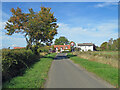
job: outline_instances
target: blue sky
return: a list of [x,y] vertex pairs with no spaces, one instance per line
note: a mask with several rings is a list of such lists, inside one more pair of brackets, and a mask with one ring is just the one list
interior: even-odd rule
[[91,42],[98,46],[105,41],[107,41],[111,38],[116,39],[118,36],[118,7],[117,3],[109,2],[68,2],[62,3],[64,2],[16,2],[18,3],[12,2],[3,2],[2,5],[2,22],[0,22],[3,26],[2,27],[2,47],[4,48],[18,46],[22,47],[26,46],[26,42],[25,39],[22,34],[15,34],[11,36],[4,35],[6,30],[3,29],[4,26],[6,21],[10,18],[11,14],[10,9],[19,7],[23,10],[22,11],[27,13],[29,8],[33,8],[33,10],[37,12],[39,11],[41,6],[50,7],[52,12],[54,12],[54,16],[59,20],[57,22],[59,26],[58,30],[58,34],[55,37],[55,39],[61,37],[59,36],[64,36],[70,40],[70,41],[74,41],[77,43],[91,43]]

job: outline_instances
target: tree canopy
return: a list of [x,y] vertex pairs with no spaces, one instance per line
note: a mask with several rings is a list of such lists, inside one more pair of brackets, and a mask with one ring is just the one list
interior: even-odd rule
[[107,49],[107,45],[108,43],[107,42],[103,42],[100,47],[102,50],[106,50]]
[[117,51],[119,48],[119,46],[120,38],[119,38],[115,40],[114,41],[112,37],[108,42],[103,42],[100,47],[101,50],[106,50],[111,51],[109,50],[113,51]]
[[69,44],[69,42],[67,38],[63,36],[60,36],[62,37],[58,37],[60,38],[55,40],[55,45],[60,45]]
[[36,45],[36,46],[40,44],[41,42],[45,43],[52,42],[52,39],[53,41],[55,35],[57,34],[57,30],[58,26],[56,22],[57,22],[57,20],[53,14],[55,14],[50,11],[51,9],[52,8],[41,7],[41,10],[38,12],[34,12],[32,8],[30,10],[29,8],[29,13],[26,13],[22,12],[22,11],[18,6],[17,9],[12,8],[11,10],[12,14],[12,15],[8,21],[7,20],[5,28],[7,31],[6,35],[13,35],[15,33],[20,33],[24,34],[25,37],[27,42],[27,48],[28,48],[32,49],[32,45]]

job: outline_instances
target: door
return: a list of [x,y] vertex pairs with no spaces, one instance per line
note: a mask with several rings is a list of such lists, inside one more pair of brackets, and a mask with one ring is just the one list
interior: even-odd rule
[[61,47],[60,49],[61,53],[63,51],[63,47]]

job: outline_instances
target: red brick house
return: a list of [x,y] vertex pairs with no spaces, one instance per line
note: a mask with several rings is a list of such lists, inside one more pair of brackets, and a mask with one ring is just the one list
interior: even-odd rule
[[21,49],[26,47],[14,47],[14,49]]
[[70,51],[71,48],[70,45],[54,45],[54,47],[57,53],[58,52],[61,51],[59,52],[66,51]]

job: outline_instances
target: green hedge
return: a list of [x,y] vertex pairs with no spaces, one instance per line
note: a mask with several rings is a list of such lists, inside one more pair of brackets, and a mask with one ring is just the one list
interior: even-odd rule
[[6,49],[8,50],[2,50],[2,76],[3,82],[9,80],[14,77],[18,75],[22,75],[25,69],[28,68],[29,68],[29,66],[33,64],[37,59],[38,57],[30,50],[18,49],[20,50],[10,50]]
[[66,49],[63,51],[71,51],[71,49]]
[[70,53],[72,51],[64,51],[61,53]]

